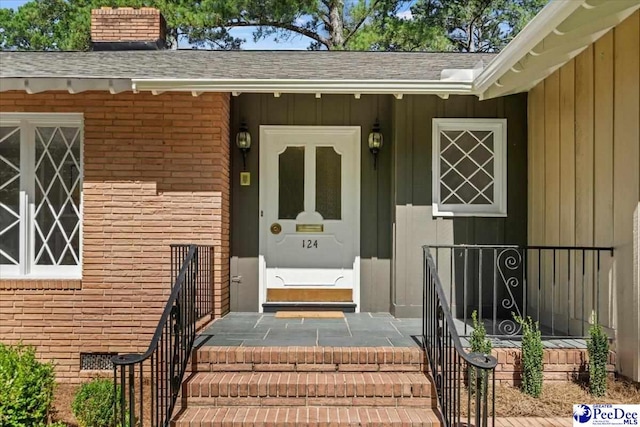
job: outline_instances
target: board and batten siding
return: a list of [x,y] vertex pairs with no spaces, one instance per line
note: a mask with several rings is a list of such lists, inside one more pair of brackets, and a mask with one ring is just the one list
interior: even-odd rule
[[[634,227],[634,215],[638,214],[640,195],[640,12],[636,12],[536,86],[529,92],[529,142],[528,235],[530,245],[614,246],[614,256],[612,262],[602,261],[600,296],[598,300],[600,322],[615,332],[618,368],[622,374],[640,380],[640,286],[638,278],[640,267],[638,252],[639,240],[638,231]],[[587,295],[586,307],[589,311],[595,306],[592,297],[593,283],[588,280],[584,285]],[[560,288],[557,296],[566,295]]]
[[[248,124],[253,140],[252,148],[247,157],[246,171],[251,172],[251,186],[240,186],[239,175],[243,168],[242,157],[238,149],[232,149],[231,300],[231,311],[256,311],[258,306],[259,164],[259,125],[322,125],[361,126],[361,311],[391,311],[397,317],[420,317],[422,304],[422,245],[442,243],[525,244],[527,240],[527,153],[526,93],[483,102],[471,96],[453,96],[446,100],[433,96],[407,96],[399,100],[389,95],[355,97],[351,95],[323,95],[320,99],[311,94],[284,94],[277,98],[271,94],[242,94],[232,99],[232,139],[243,120]],[[472,118],[507,118],[508,131],[508,216],[503,218],[433,218],[431,213],[432,199],[432,118]],[[385,141],[379,156],[377,171],[373,167],[373,161],[367,145],[367,136],[377,118],[380,122]]]
[[[361,126],[361,241],[360,245],[361,267],[361,311],[388,311],[390,303],[391,257],[391,179],[391,103],[394,97],[365,95],[358,99],[351,95],[323,95],[319,99],[312,94],[282,94],[279,98],[269,94],[242,94],[232,98],[232,115],[231,136],[233,141],[242,121],[246,122],[252,136],[252,146],[246,160],[246,171],[251,172],[251,186],[240,186],[240,173],[243,169],[242,155],[235,145],[232,150],[232,219],[231,228],[231,311],[258,311],[259,297],[258,283],[259,221],[259,175],[260,125],[331,126]],[[386,142],[378,157],[377,170],[373,169],[373,159],[368,149],[367,136],[377,118]]]
[[[445,100],[435,96],[407,96],[393,102],[393,141],[390,149],[393,153],[393,230],[392,313],[399,317],[418,317],[422,316],[423,245],[478,244],[527,244],[527,94],[519,94],[483,101],[471,96],[453,96]],[[507,118],[507,217],[462,217],[434,218],[432,212],[432,122],[433,118]],[[468,304],[474,305],[478,299],[476,282],[469,286]],[[443,286],[447,287],[449,267],[444,259],[439,272],[443,281]],[[492,301],[492,295],[488,286],[484,290],[484,303]],[[456,265],[456,271],[460,270],[461,265]],[[459,303],[454,311],[461,308]]]

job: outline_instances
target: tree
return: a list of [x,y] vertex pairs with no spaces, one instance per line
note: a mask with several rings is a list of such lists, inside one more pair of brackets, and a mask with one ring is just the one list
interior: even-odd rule
[[0,46],[4,49],[31,50],[87,50],[90,46],[90,9],[105,6],[150,6],[159,8],[167,21],[169,40],[174,45],[180,42],[185,42],[196,47],[227,49],[238,49],[244,40],[231,37],[229,27],[256,27],[254,38],[275,37],[281,41],[297,34],[311,39],[310,49],[346,49],[352,39],[370,20],[378,11],[400,2],[400,0],[360,0],[346,4],[344,0],[204,0],[197,2],[185,0],[33,0],[14,10],[0,8]]
[[[87,50],[89,46],[90,9],[102,6],[150,6],[159,8],[167,20],[169,41],[174,47],[183,42],[198,48],[239,49],[244,41],[231,35],[228,29],[236,27],[255,27],[254,40],[270,37],[282,42],[297,34],[311,39],[309,49],[351,50],[418,50],[491,51],[500,49],[547,0],[396,0],[202,0],[195,2],[191,0],[33,0],[14,10],[0,8],[0,48],[23,50]],[[400,11],[411,3],[410,17],[402,17]]]
[[208,28],[204,18],[206,9],[213,1],[203,2],[198,5],[191,1],[179,0],[31,0],[15,10],[9,9],[0,9],[0,48],[22,50],[88,50],[90,46],[90,19],[91,9],[107,6],[131,6],[135,7],[150,6],[159,8],[167,20],[169,42],[176,45],[181,40],[193,40],[200,46],[228,49],[239,48],[242,41],[229,36],[227,29],[218,27]]
[[375,10],[365,26],[354,36],[348,47],[354,50],[399,51],[442,51],[453,50],[446,34],[445,29],[434,20],[430,22],[426,20],[417,20],[413,18],[413,8],[402,10],[402,4],[388,4],[382,8]]
[[450,50],[465,52],[489,52],[498,51],[506,45],[535,15],[549,0],[418,0],[411,8],[413,18],[420,28],[428,28],[434,26],[442,28],[450,45]]

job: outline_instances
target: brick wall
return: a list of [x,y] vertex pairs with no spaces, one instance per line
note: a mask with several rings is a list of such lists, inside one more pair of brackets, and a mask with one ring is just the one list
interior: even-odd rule
[[[588,368],[588,354],[586,349],[545,349],[543,352],[543,382],[561,381],[562,382],[571,381],[578,378],[584,378]],[[502,384],[517,385],[521,384],[522,365],[521,350],[516,348],[500,348],[492,350],[492,355],[497,358],[498,362],[495,374],[497,382]],[[610,352],[608,361],[607,370],[612,375],[615,368],[615,353]]]
[[66,93],[47,93],[28,95],[22,92],[4,92],[0,97],[0,112],[84,112],[83,244],[83,281],[32,281],[0,280],[0,341],[36,345],[41,359],[56,359],[59,380],[79,380],[79,352],[136,352],[146,349],[170,288],[168,244],[190,242],[215,245],[215,317],[225,314],[229,307],[229,97],[225,94],[204,94],[196,98],[190,94],[168,93],[157,96],[146,94],[89,92],[73,95]]
[[154,8],[143,8],[135,9],[130,7],[116,8],[102,7],[104,8],[92,10],[91,17],[91,40],[94,42],[126,42],[145,41],[154,42],[158,40],[164,40],[165,36],[166,26],[164,19],[158,10]]

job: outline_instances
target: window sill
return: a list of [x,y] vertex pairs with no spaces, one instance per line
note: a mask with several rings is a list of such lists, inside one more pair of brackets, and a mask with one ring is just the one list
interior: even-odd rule
[[77,290],[82,289],[82,280],[77,278],[62,279],[64,278],[47,279],[23,276],[22,278],[0,279],[0,291],[5,290]]
[[459,212],[455,212],[446,211],[442,212],[435,212],[431,215],[435,218],[444,218],[465,217],[469,217],[484,218],[482,217],[491,218],[504,218],[508,217],[508,213],[477,213]]
[[437,203],[432,203],[432,215],[434,218],[439,217],[447,218],[458,217],[507,217],[508,215],[506,209],[494,208],[496,209],[477,210],[469,209],[468,205],[451,207],[451,205],[445,205],[443,206]]

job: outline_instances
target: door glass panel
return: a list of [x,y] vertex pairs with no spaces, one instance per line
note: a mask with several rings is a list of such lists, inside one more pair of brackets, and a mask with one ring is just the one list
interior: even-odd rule
[[36,188],[35,213],[35,265],[79,265],[79,241],[78,236],[80,224],[80,156],[79,129],[72,127],[37,127],[36,132],[36,169],[35,184]]
[[0,264],[19,265],[19,239],[20,217],[19,201],[20,193],[20,130],[16,127],[0,127]]
[[333,147],[316,147],[316,211],[322,215],[324,219],[341,219],[341,155],[336,152]]
[[304,163],[305,147],[288,147],[279,156],[279,192],[278,201],[279,213],[278,215],[279,219],[295,219],[299,213],[304,212]]

